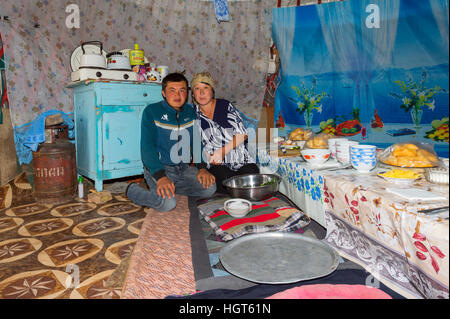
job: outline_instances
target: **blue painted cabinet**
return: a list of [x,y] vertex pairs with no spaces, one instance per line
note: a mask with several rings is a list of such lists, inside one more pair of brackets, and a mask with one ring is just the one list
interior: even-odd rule
[[143,110],[147,105],[162,100],[161,85],[152,83],[108,82],[94,82],[87,84],[83,82],[73,86],[74,92],[74,110],[77,166],[78,174],[94,180],[96,191],[103,191],[103,181],[142,174],[143,170],[140,149],[141,119]]

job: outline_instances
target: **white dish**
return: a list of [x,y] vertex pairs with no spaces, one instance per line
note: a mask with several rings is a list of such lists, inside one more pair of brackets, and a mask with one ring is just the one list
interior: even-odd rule
[[430,169],[425,169],[425,176],[428,181],[434,183],[445,184],[449,184],[449,169],[447,168],[428,168]]
[[291,149],[300,149],[300,146],[296,145],[280,145],[280,148]]
[[304,158],[306,162],[313,166],[317,166],[322,164],[324,163],[330,158],[331,152],[329,149],[303,149],[301,152],[302,157]]
[[389,182],[391,182],[397,184],[401,184],[405,185],[406,184],[410,184],[419,179],[421,178],[419,177],[414,179],[410,178],[398,178],[386,177],[380,174],[379,172],[378,176],[384,179]]
[[[70,62],[72,71],[76,71],[80,68],[81,62],[81,57],[83,54],[82,48],[83,47],[79,46],[72,52]],[[91,44],[85,44],[84,46],[85,54],[99,54],[99,46]],[[102,55],[103,55],[105,59],[105,64],[106,62],[106,53],[103,49],[102,51]]]
[[238,198],[235,198],[225,201],[224,206],[224,210],[229,213],[232,217],[239,218],[241,218],[248,214],[252,209],[252,203],[249,201],[245,199]]

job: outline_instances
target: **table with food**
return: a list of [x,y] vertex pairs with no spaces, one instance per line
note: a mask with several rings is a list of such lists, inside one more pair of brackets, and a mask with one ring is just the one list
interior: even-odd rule
[[431,144],[416,142],[397,143],[383,149],[369,143],[358,142],[350,138],[315,133],[299,128],[284,137],[275,137],[269,149],[259,149],[260,168],[263,173],[275,173],[281,177],[280,192],[286,195],[303,211],[328,230],[325,241],[337,250],[341,256],[359,264],[369,272],[368,280],[380,281],[408,298],[448,298],[449,266],[448,262],[449,246],[449,229],[448,216],[449,196],[448,185],[449,165],[448,158],[438,157]]

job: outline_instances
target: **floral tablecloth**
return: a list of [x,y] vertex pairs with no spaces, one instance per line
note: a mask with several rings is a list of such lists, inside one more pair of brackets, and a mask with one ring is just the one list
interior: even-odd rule
[[[280,186],[280,191],[286,195],[310,217],[321,223],[327,230],[326,241],[335,248],[343,256],[363,266],[373,277],[368,276],[368,281],[380,280],[394,290],[408,298],[449,298],[448,290],[449,278],[449,220],[438,215],[431,216],[417,213],[418,210],[449,205],[449,185],[432,184],[422,179],[410,185],[400,186],[387,182],[376,175],[378,168],[369,174],[361,174],[352,169],[332,171],[326,170],[315,170],[297,158],[283,158],[271,156],[263,149],[259,154],[261,171],[276,173],[283,177],[283,182]],[[389,188],[404,188],[430,191],[438,197],[431,200],[402,198],[387,190]]]
[[275,157],[270,155],[269,150],[260,149],[258,153],[259,164],[261,173],[275,173],[282,177],[282,181],[280,184],[280,191],[290,199],[311,218],[320,224],[325,228],[324,199],[323,187],[324,181],[322,176],[318,174],[303,161],[298,161],[298,158],[291,158]]

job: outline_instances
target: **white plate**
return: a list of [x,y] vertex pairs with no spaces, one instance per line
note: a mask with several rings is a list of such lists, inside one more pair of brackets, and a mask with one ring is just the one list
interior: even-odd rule
[[[79,69],[81,62],[81,57],[83,54],[82,48],[83,47],[79,46],[73,52],[72,51],[70,63],[71,61],[71,67],[72,71],[76,71]],[[88,44],[84,45],[85,54],[99,54],[99,46],[91,44]],[[103,49],[102,51],[102,55],[104,56],[106,62],[106,53]]]
[[280,145],[280,148],[284,148],[283,147],[286,149],[300,149],[300,146],[296,145]]
[[412,177],[411,179],[405,178],[398,178],[386,177],[382,175],[380,174],[382,173],[378,173],[377,176],[378,176],[386,180],[386,181],[398,184],[410,184],[419,179],[420,179],[420,177],[413,179]]

